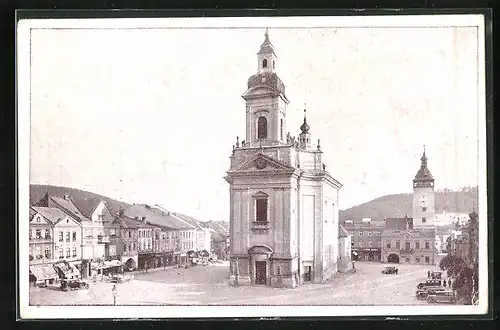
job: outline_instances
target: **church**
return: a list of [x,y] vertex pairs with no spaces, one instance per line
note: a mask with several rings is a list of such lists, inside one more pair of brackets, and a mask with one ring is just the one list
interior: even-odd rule
[[434,264],[435,260],[435,227],[434,223],[435,209],[435,200],[434,179],[427,165],[428,158],[427,158],[424,147],[420,168],[417,172],[413,181],[413,191],[412,218],[407,217],[403,218],[389,218],[385,219],[385,229],[382,234],[382,262],[397,263],[424,264]]
[[266,29],[265,38],[257,55],[258,64],[257,72],[248,79],[246,92],[242,96],[246,104],[246,133],[244,141],[237,138],[230,159],[230,168],[225,179],[230,185],[230,279],[231,285],[263,285],[281,287],[295,287],[305,282],[322,283],[338,271],[339,243],[339,211],[338,207],[339,191],[342,186],[328,171],[322,160],[323,152],[319,142],[313,146],[311,136],[311,127],[307,124],[306,111],[298,138],[287,132],[287,107],[289,100],[285,92],[285,85],[277,75],[278,59]]

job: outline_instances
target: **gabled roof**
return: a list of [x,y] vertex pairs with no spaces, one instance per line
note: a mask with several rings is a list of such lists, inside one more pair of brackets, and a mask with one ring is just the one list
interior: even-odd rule
[[31,209],[40,214],[47,220],[49,221],[49,223],[55,224],[64,219],[67,217],[71,218],[64,212],[58,208],[42,207],[31,207]]
[[140,221],[144,217],[146,218],[146,222],[152,225],[163,227],[175,230],[183,230],[194,229],[194,227],[189,224],[166,212],[154,207],[144,204],[135,204],[124,210],[124,215],[133,218],[137,217]]
[[138,226],[138,221],[136,221],[130,218],[123,215],[120,215],[115,217],[115,222],[117,222],[120,226],[121,228],[132,229],[136,229],[140,226]]
[[102,201],[98,199],[94,199],[87,197],[76,200],[72,198],[73,202],[84,216],[90,219],[91,218],[93,213],[97,207],[101,202]]
[[53,196],[49,196],[47,193],[41,200],[33,206],[50,207],[55,207],[63,211],[78,221],[89,221],[89,219],[84,216],[69,196],[59,197]]
[[339,223],[339,229],[338,234],[339,238],[343,238],[351,236],[347,230]]

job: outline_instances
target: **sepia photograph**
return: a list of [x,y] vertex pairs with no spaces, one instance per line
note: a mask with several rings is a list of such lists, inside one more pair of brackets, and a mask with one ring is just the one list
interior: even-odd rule
[[488,224],[486,158],[485,39],[483,15],[382,15],[366,16],[73,19],[19,19],[17,29],[18,115],[18,269],[20,316],[24,319],[69,318],[135,318],[442,315],[480,315],[488,312]]

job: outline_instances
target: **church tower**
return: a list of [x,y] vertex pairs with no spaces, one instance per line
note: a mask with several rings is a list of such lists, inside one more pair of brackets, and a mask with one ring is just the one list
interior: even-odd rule
[[257,73],[249,78],[247,83],[248,89],[242,96],[246,102],[246,142],[251,146],[264,146],[277,145],[286,143],[286,107],[289,102],[285,94],[285,87],[283,83],[276,73],[277,57],[273,46],[270,41],[269,34],[266,28],[265,39],[257,54],[258,62]]
[[413,225],[415,229],[422,228],[434,228],[435,201],[434,179],[430,171],[427,166],[427,161],[428,159],[425,152],[425,145],[421,161],[421,165],[413,181]]
[[245,100],[246,118],[246,131],[245,140],[236,139],[230,159],[230,168],[225,179],[230,184],[230,283],[234,285],[266,285],[282,287],[294,287],[305,282],[320,283],[332,276],[337,270],[338,250],[338,197],[341,184],[330,175],[322,161],[322,151],[319,144],[315,148],[311,147],[310,127],[305,116],[298,139],[286,132],[286,108],[289,102],[285,92],[285,86],[276,73],[277,57],[266,28],[265,38],[257,55],[257,72],[247,80],[247,89],[241,97]]

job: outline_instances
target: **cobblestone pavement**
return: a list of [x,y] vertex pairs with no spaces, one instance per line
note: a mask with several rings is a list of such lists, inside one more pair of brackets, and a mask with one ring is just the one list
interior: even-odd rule
[[[387,265],[378,263],[358,262],[356,266],[358,272],[350,274],[338,274],[328,282],[321,284],[306,284],[294,289],[287,289],[258,286],[254,287],[243,286],[233,287],[228,285],[228,263],[192,267],[188,269],[180,268],[161,269],[145,273],[136,274],[134,280],[126,283],[118,284],[117,305],[417,305],[428,304],[415,298],[415,286],[419,282],[427,279],[427,270],[437,270],[436,266],[412,265],[398,265],[399,275],[382,275],[381,270]],[[30,305],[113,305],[112,283],[97,282],[92,284],[88,290],[63,292],[55,288],[30,288]]]

